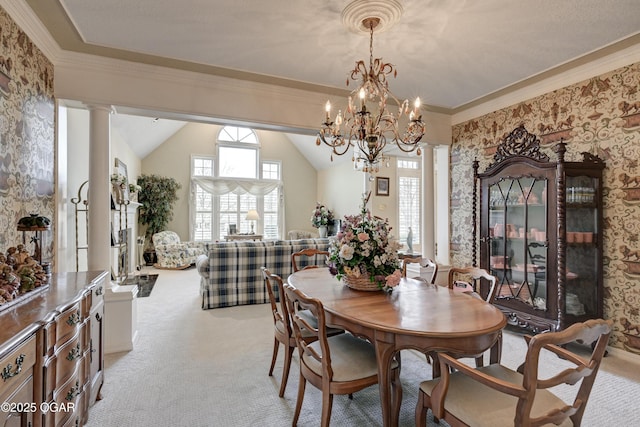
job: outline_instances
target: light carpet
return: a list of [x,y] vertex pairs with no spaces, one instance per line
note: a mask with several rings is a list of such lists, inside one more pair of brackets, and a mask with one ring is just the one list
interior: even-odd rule
[[[148,270],[159,275],[152,296],[137,301],[139,338],[132,351],[106,355],[105,383],[102,390],[103,399],[90,408],[88,427],[155,426],[290,426],[294,411],[298,384],[297,355],[294,360],[284,398],[278,398],[278,392],[282,368],[282,347],[273,377],[268,376],[273,340],[272,321],[268,304],[236,307],[203,311],[200,307],[199,277],[195,268],[181,271]],[[640,398],[640,371],[632,359],[611,354],[604,361],[593,389],[582,426],[623,426],[640,425],[640,413],[636,405]],[[353,401],[342,395],[334,398],[331,424],[335,426],[381,426],[381,415],[378,389],[374,386],[355,394]],[[412,351],[402,351],[402,379],[404,393],[399,426],[414,426],[414,412],[419,381],[431,378],[431,369],[422,356]],[[298,426],[316,426],[320,424],[321,392],[308,384]],[[514,368],[522,362],[526,349],[523,339],[516,333],[506,331],[504,338],[503,364]],[[545,364],[549,369],[561,366],[555,359]],[[565,388],[556,392],[563,397],[572,393]],[[429,414],[428,426],[437,426]]]

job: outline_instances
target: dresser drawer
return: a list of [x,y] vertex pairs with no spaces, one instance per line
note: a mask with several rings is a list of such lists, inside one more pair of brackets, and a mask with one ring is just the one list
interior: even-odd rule
[[56,338],[55,347],[57,348],[65,343],[68,338],[77,332],[83,321],[83,317],[81,309],[81,302],[79,301],[56,317],[55,324],[56,322]]
[[106,281],[107,280],[103,279],[96,283],[96,285],[92,288],[91,297],[90,295],[91,301],[90,311],[92,311],[104,301],[105,285]]
[[75,372],[63,385],[54,391],[52,408],[56,408],[54,412],[53,410],[45,414],[48,419],[47,425],[56,426],[60,425],[75,414],[82,414],[82,409],[83,385],[81,381],[82,373],[83,369],[82,364],[78,364]]
[[82,334],[78,333],[56,351],[56,373],[55,384],[61,384],[69,378],[74,372],[78,363],[82,358],[83,354]]
[[36,352],[36,338],[33,336],[26,341],[18,346],[16,349],[0,360],[0,368],[1,372],[0,385],[0,396],[4,395],[6,391],[22,383],[31,372],[32,368],[35,364]]

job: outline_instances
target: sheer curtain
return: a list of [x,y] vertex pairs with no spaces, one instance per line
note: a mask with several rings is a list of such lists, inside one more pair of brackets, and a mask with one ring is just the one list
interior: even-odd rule
[[203,190],[215,196],[220,196],[229,193],[239,194],[237,195],[248,193],[254,196],[262,197],[277,189],[279,190],[278,223],[281,236],[284,222],[284,187],[282,181],[278,180],[264,180],[233,178],[203,177],[193,177],[190,194],[190,222],[189,226],[190,234],[193,238],[194,232],[194,227],[196,214],[195,203],[196,185],[200,186]]

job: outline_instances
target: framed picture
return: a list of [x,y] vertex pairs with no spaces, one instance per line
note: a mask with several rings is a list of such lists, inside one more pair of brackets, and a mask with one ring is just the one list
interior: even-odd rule
[[116,172],[124,176],[125,180],[124,185],[121,186],[119,190],[122,200],[125,201],[129,200],[129,186],[128,179],[127,166],[119,159],[115,157],[115,164]]
[[229,224],[229,235],[233,235],[237,234],[237,231],[236,224]]
[[376,177],[376,195],[381,196],[389,196],[389,178],[387,177]]

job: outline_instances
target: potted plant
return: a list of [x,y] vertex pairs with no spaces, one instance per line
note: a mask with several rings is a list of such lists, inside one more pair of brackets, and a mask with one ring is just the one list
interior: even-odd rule
[[141,187],[138,196],[138,200],[142,205],[139,209],[139,224],[146,226],[145,237],[146,246],[144,250],[144,258],[147,263],[152,265],[155,261],[155,253],[152,240],[154,234],[164,230],[173,216],[173,205],[178,200],[177,191],[183,186],[173,178],[160,176],[152,174],[151,175],[141,174],[137,180],[137,185]]

